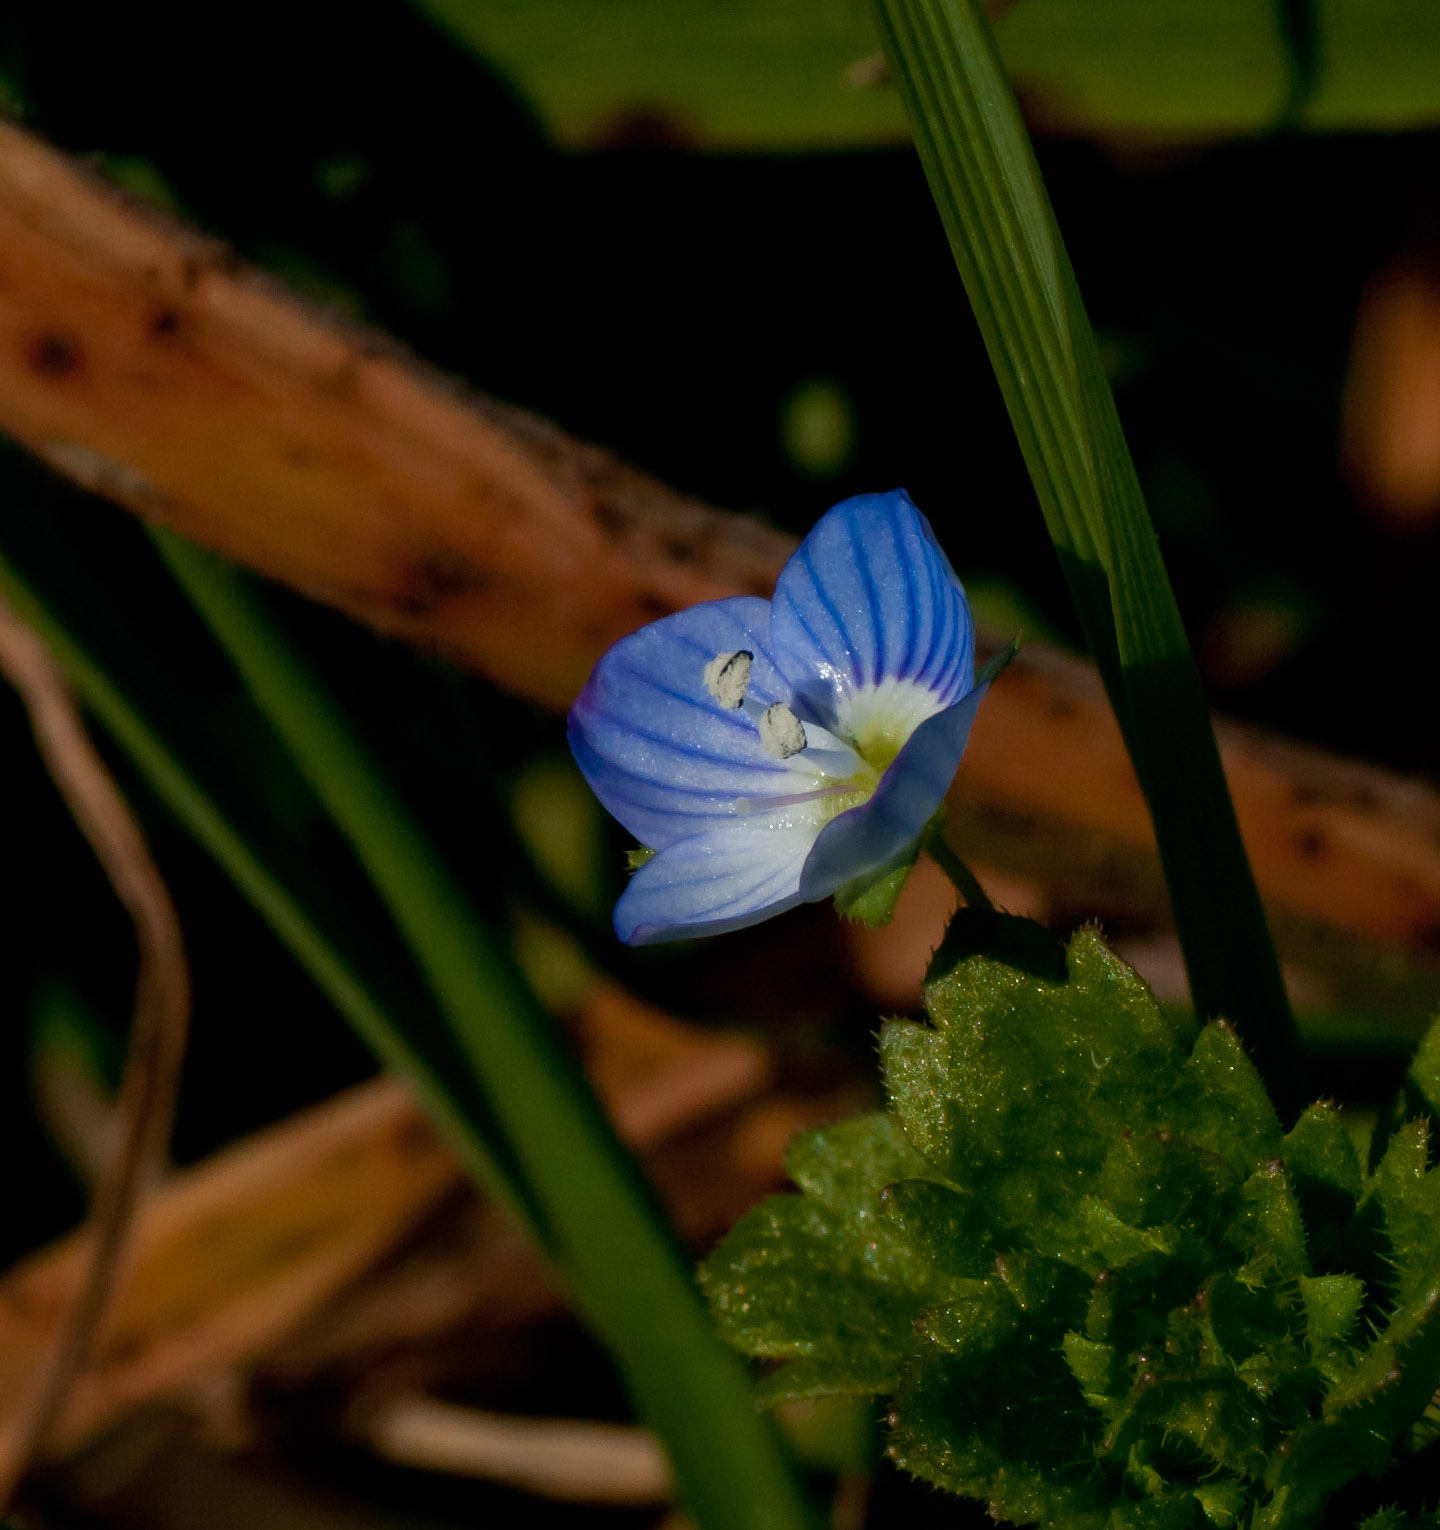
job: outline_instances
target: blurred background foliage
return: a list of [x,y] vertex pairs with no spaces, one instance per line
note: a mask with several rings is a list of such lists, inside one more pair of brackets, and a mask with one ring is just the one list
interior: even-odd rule
[[[1421,0],[1368,4],[1363,0],[1171,0],[989,0],[996,37],[1017,89],[1042,128],[1180,140],[1265,132],[1283,116],[1298,126],[1329,131],[1417,128],[1436,120],[1440,91],[1430,62],[1440,41],[1440,18]],[[725,0],[713,6],[664,7],[651,0],[592,5],[583,0],[416,0],[418,6],[512,78],[556,141],[574,147],[597,148],[641,108],[694,148],[796,152],[904,143],[905,121],[893,94],[877,88],[885,75],[869,8],[862,0]],[[1296,92],[1296,53],[1301,55],[1302,90]]]
[[[844,494],[904,484],[934,521],[986,622],[1076,644],[1067,596],[863,5],[849,1],[389,0],[386,5],[8,0],[0,14],[0,107],[131,191],[217,234],[311,300],[385,329],[467,383],[538,412],[712,503],[758,512],[797,533]],[[1210,692],[1223,711],[1433,780],[1434,594],[1440,525],[1440,12],[1427,0],[1015,0],[994,7],[998,38],[1021,93]],[[320,667],[473,898],[562,988],[566,962],[601,961],[645,994],[690,1016],[758,1028],[783,1013],[793,1069],[869,1057],[875,1008],[836,971],[822,910],[691,953],[618,951],[606,932],[621,844],[565,770],[561,721],[278,593],[270,603]],[[234,816],[338,922],[384,992],[413,992],[414,971],[339,842],[133,525],[7,445],[0,448],[0,547],[29,571],[64,568],[75,623],[153,700]],[[134,974],[130,929],[36,761],[19,704],[0,695],[7,831],[5,1024],[0,1031],[0,1152],[26,1169],[0,1224],[0,1262],[71,1226],[83,1201],[67,1156],[64,1098],[112,1087]],[[368,1073],[369,1057],[231,888],[116,758],[179,902],[195,969],[198,1013],[175,1150],[187,1161]],[[547,912],[546,935],[517,919],[516,903]],[[781,954],[762,989],[751,964]],[[601,1366],[594,1407],[615,1406]]]

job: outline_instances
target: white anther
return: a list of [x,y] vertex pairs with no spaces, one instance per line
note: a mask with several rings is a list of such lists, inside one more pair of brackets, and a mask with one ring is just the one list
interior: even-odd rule
[[767,708],[757,723],[762,746],[768,754],[779,759],[786,759],[804,750],[807,742],[803,725],[794,712],[785,703],[775,703]]
[[703,677],[706,688],[722,707],[732,710],[740,708],[746,697],[754,654],[744,650],[718,654],[704,667]]

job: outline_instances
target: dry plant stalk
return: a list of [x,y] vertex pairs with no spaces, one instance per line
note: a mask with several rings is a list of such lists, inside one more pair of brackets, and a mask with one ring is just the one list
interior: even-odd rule
[[[337,1304],[336,1298],[388,1254],[465,1177],[458,1161],[434,1132],[402,1082],[384,1077],[346,1092],[168,1177],[138,1217],[127,1282],[51,1443],[56,1454],[73,1452],[147,1399],[182,1391],[209,1375],[269,1356],[279,1372],[312,1371],[383,1333],[382,1346],[460,1321],[478,1303],[500,1327],[550,1312],[559,1302],[528,1243],[490,1207],[477,1213],[483,1228],[456,1268],[426,1266],[417,1281],[391,1276]],[[602,982],[583,1004],[576,1023],[582,1049],[605,1105],[633,1147],[652,1149],[761,1094],[770,1082],[772,1059],[756,1041],[682,1025]],[[0,1458],[15,1454],[28,1378],[43,1358],[49,1332],[76,1297],[86,1256],[84,1238],[77,1234],[30,1258],[0,1279]],[[703,1231],[712,1237],[765,1187],[745,1181]],[[699,1204],[692,1178],[686,1181],[686,1199]],[[777,1135],[772,1178],[787,1129]]]
[[[1406,949],[1432,964],[1440,955],[1440,795],[1422,782],[1325,753],[1255,728],[1217,721],[1217,737],[1247,850],[1262,894],[1273,908],[1321,926]],[[973,853],[1033,876],[1038,864],[1024,853],[1023,841],[1048,828],[1101,842],[1095,868],[1088,876],[1075,864],[1075,850],[1063,852],[1063,871],[1082,871],[1067,892],[1104,898],[1104,845],[1152,855],[1154,840],[1144,800],[1094,666],[1037,646],[1027,648],[996,683],[980,712],[951,800],[957,819],[988,814],[1002,821],[990,830],[996,845]]]
[[[31,135],[0,123],[0,427],[80,484],[386,631],[449,655],[507,688],[555,707],[567,706],[596,658],[613,639],[662,613],[704,598],[769,592],[792,540],[694,502],[541,421],[457,390],[382,339],[318,316],[239,263],[224,248],[131,203]],[[1440,801],[1432,791],[1251,732],[1223,729],[1220,744],[1261,891],[1272,904],[1321,926],[1401,947],[1432,964],[1440,953]],[[1147,811],[1101,687],[1090,667],[1032,648],[999,681],[981,712],[963,768],[956,812],[980,817],[989,841],[978,858],[1026,872],[1037,864],[1101,910],[1109,871],[1087,847],[1107,841],[1154,861]],[[1150,879],[1157,916],[1165,904],[1158,875]]]
[[585,678],[591,657],[625,632],[668,609],[742,589],[767,594],[787,540],[712,511],[514,411],[458,396],[454,386],[399,353],[393,342],[322,319],[236,260],[228,250],[134,205],[29,134],[0,123],[0,427],[82,485],[385,630],[451,653],[510,688],[552,705],[566,705]]
[[[50,1442],[50,1453],[65,1456],[147,1398],[173,1392],[273,1345],[385,1253],[437,1199],[464,1180],[457,1161],[429,1127],[402,1085],[384,1078],[353,1090],[168,1177],[139,1216],[130,1259],[131,1277],[118,1297],[95,1354]],[[78,1234],[28,1258],[0,1281],[0,1451],[14,1455],[26,1379],[43,1353],[47,1332],[72,1301],[83,1276],[85,1242]]]
[[1427,232],[1374,274],[1368,283],[1357,310],[1341,420],[1342,460],[1357,496],[1377,514],[1399,528],[1418,533],[1440,516],[1440,267],[1434,235]]
[[643,1506],[669,1501],[672,1480],[667,1459],[653,1433],[635,1426],[555,1418],[522,1418],[451,1405],[422,1395],[392,1398],[356,1423],[357,1432],[379,1455],[408,1466],[501,1482],[521,1490],[563,1501]]
[[138,950],[136,993],[129,1046],[118,1100],[119,1126],[117,1149],[98,1182],[88,1223],[86,1268],[76,1293],[60,1318],[48,1352],[34,1369],[14,1427],[0,1444],[0,1513],[58,1425],[121,1280],[132,1227],[140,1201],[164,1163],[186,1042],[190,1004],[189,975],[177,913],[135,818],[86,733],[71,694],[43,642],[0,599],[0,668],[23,698],[46,766],[133,922]]

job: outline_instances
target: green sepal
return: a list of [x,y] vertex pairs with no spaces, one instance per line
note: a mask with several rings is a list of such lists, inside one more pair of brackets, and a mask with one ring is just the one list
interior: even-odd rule
[[833,896],[834,907],[840,915],[871,928],[884,927],[892,921],[896,906],[916,862],[925,837],[923,832],[886,862],[845,884]]
[[1016,657],[1020,651],[1023,643],[1023,634],[1017,633],[1002,649],[990,657],[975,674],[972,689],[987,686],[1003,672]]

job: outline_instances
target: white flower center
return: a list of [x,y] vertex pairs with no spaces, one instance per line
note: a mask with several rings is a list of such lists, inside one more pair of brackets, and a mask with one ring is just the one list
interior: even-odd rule
[[885,680],[864,688],[846,688],[839,694],[830,727],[799,718],[786,702],[765,706],[747,695],[753,654],[743,650],[716,655],[704,668],[704,682],[709,695],[729,710],[743,710],[755,723],[763,749],[796,776],[796,790],[773,796],[735,799],[736,815],[764,820],[763,827],[811,825],[818,829],[842,812],[868,801],[892,762],[919,725],[943,709],[933,690],[913,680]]
[[886,679],[868,687],[844,690],[838,698],[835,710],[835,728],[869,764],[883,772],[920,725],[943,709],[941,701],[930,688],[913,680]]

